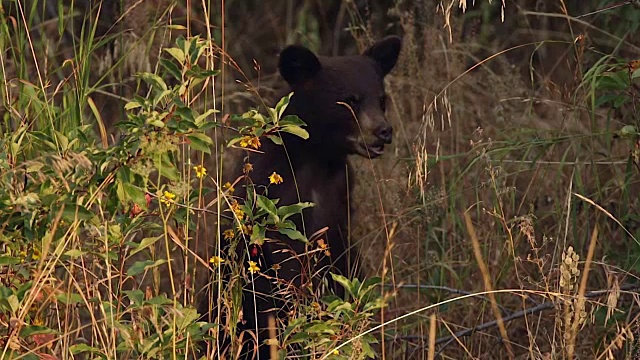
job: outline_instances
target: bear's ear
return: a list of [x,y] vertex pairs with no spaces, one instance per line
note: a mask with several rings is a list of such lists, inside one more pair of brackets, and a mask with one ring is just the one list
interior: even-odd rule
[[320,70],[322,66],[317,56],[310,50],[302,46],[292,45],[286,48],[281,52],[278,66],[280,73],[287,82],[291,85],[301,84],[316,75]]
[[387,36],[374,44],[362,54],[375,60],[380,66],[384,75],[388,74],[392,70],[396,63],[401,49],[402,41],[400,37],[394,36]]

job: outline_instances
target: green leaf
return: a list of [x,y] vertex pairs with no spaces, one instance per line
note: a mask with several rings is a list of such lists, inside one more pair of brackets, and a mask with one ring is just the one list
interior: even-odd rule
[[638,136],[638,129],[633,125],[626,125],[622,127],[622,128],[619,132],[620,136],[622,137],[629,138],[633,139]]
[[125,103],[124,109],[126,110],[130,110],[141,107],[143,105],[139,103],[140,102],[133,100],[135,101],[131,101],[126,104]]
[[73,259],[81,257],[85,255],[87,253],[85,252],[77,249],[73,249],[66,252],[63,254]]
[[352,303],[348,302],[342,302],[344,303],[340,304],[333,309],[333,311],[336,315],[340,315],[344,314],[350,316],[354,314],[354,306]]
[[282,126],[289,125],[304,126],[308,125],[305,122],[296,115],[288,115],[281,119],[279,124]]
[[293,125],[287,125],[280,128],[280,131],[289,133],[297,136],[305,140],[309,138],[309,134],[306,130],[301,128],[301,127]]
[[170,25],[169,25],[164,26],[168,29],[180,31],[184,31],[188,29],[183,25],[177,24],[172,24]]
[[313,334],[334,335],[336,334],[335,330],[331,327],[324,323],[320,322],[319,322],[304,330],[308,333]]
[[204,70],[198,67],[193,68],[186,71],[185,75],[191,78],[200,80],[215,76],[219,74],[221,72],[218,70]]
[[84,299],[83,298],[80,294],[74,293],[61,293],[56,296],[57,300],[62,303],[67,305],[76,304],[80,304],[84,303]]
[[[368,358],[374,359],[376,356],[376,354],[370,345],[371,344],[367,341],[363,341],[359,342],[359,346],[360,344],[362,354],[366,356]],[[377,343],[374,338],[375,343]]]
[[278,231],[281,234],[288,236],[290,239],[295,240],[302,241],[300,242],[308,243],[308,241],[306,237],[300,232],[294,229],[279,228]]
[[252,244],[263,245],[266,235],[266,231],[265,227],[259,224],[255,224],[253,227],[252,232],[250,239],[250,243]]
[[331,275],[334,281],[338,282],[347,292],[353,296],[354,292],[352,286],[352,282],[344,276],[337,274],[331,273]]
[[616,102],[618,98],[622,97],[622,95],[612,94],[605,94],[605,95],[598,97],[595,102],[595,107],[599,107],[609,102],[614,103]]
[[140,274],[148,270],[162,265],[168,262],[167,260],[161,259],[156,261],[148,260],[135,262],[127,271],[127,276],[135,276]]
[[158,128],[163,128],[165,127],[165,123],[162,121],[158,119],[147,119],[146,122],[148,124]]
[[271,140],[274,144],[279,145],[283,145],[283,143],[282,138],[278,135],[267,135],[267,138]]
[[385,303],[384,299],[380,297],[366,303],[362,309],[362,313],[367,312],[378,310],[387,306],[386,301]]
[[158,157],[154,157],[154,165],[158,171],[160,175],[165,177],[170,180],[174,181],[178,181],[180,176],[176,168],[171,162],[167,153],[164,153],[159,160]]
[[199,130],[205,132],[211,129],[216,127],[220,127],[220,123],[219,122],[211,121],[206,121],[204,122],[199,124],[195,124],[197,125]]
[[165,51],[181,64],[185,64],[185,54],[183,50],[173,47],[175,48],[164,48],[164,52]]
[[180,35],[176,40],[176,44],[179,50],[183,51],[183,55],[184,54],[185,44],[186,40],[184,36]]
[[306,317],[299,317],[293,320],[290,320],[282,336],[285,340],[293,331],[295,331],[297,327],[301,326],[307,323],[307,321],[308,321]]
[[204,50],[204,47],[198,42],[198,38],[192,38],[188,39],[190,47],[189,48],[187,52],[188,52],[190,59],[191,64],[196,64],[200,56]]
[[84,221],[92,219],[95,216],[93,212],[90,211],[81,205],[76,205],[75,208],[72,206],[66,206],[63,211],[62,218],[70,222],[77,220]]
[[227,147],[231,147],[237,143],[242,139],[242,136],[238,136],[238,137],[233,138],[228,141],[227,146]]
[[181,119],[186,120],[190,122],[195,124],[195,119],[193,111],[190,107],[183,106],[185,107],[179,107],[176,109],[174,114],[180,117]]
[[129,256],[131,256],[153,245],[154,244],[164,236],[160,235],[158,235],[160,236],[143,238],[137,246],[131,250]]
[[213,146],[213,140],[208,135],[201,133],[194,133],[186,135],[188,138],[193,141],[193,140],[197,140],[201,143],[205,144],[209,147]]
[[[177,65],[173,62],[166,59],[160,59],[160,63],[169,74],[175,78],[175,79],[180,80],[182,79],[182,75],[181,71]],[[179,51],[179,50],[174,48],[174,49]]]
[[6,256],[0,256],[0,265],[13,265],[21,263],[23,259],[18,257]]
[[142,72],[137,75],[137,77],[141,78],[155,89],[164,91],[168,89],[166,84],[163,79],[159,76],[155,74],[147,72]]
[[282,115],[285,111],[289,104],[291,96],[293,96],[293,92],[290,92],[290,93],[283,97],[277,104],[275,108],[276,114],[278,120],[281,119]]
[[69,141],[67,137],[63,134],[60,132],[56,130],[54,130],[55,136],[58,143],[60,145],[61,149],[66,150],[68,149]]
[[629,85],[629,79],[626,71],[620,71],[613,73],[607,73],[601,77],[597,84],[597,90],[620,90],[622,91],[627,89]]
[[211,146],[204,142],[199,138],[191,136],[192,135],[187,135],[187,139],[188,137],[190,141],[190,144],[189,144],[192,149],[197,151],[201,151],[207,154],[211,154]]
[[81,343],[73,345],[69,346],[69,351],[74,355],[76,355],[85,352],[96,353],[100,353],[100,351],[98,348],[89,346],[89,345]]
[[197,320],[200,316],[196,310],[192,308],[182,308],[180,316],[176,320],[176,325],[178,326],[178,330],[184,330]]
[[18,310],[20,306],[20,302],[16,295],[11,295],[7,296],[4,300],[6,301],[9,308],[12,313],[16,313]]
[[132,303],[139,306],[143,304],[144,300],[144,294],[142,290],[137,289],[135,290],[126,290],[122,292],[129,298],[129,299]]
[[289,217],[293,215],[302,213],[302,210],[315,206],[315,204],[311,202],[303,202],[284,206],[278,208],[277,213],[281,218],[281,222],[285,220]]
[[155,305],[163,306],[164,305],[173,305],[173,301],[167,298],[165,295],[161,294],[161,295],[153,297],[150,299],[145,301],[144,304]]
[[44,334],[57,334],[57,332],[49,328],[42,326],[28,326],[30,325],[23,327],[20,332],[20,336],[24,338],[27,337],[35,335]]
[[[172,95],[172,90],[168,89],[164,90],[155,92],[155,94],[152,99],[152,104],[155,106],[159,104],[163,101],[168,101],[171,99],[167,99]],[[162,113],[161,116],[163,117],[167,115],[167,113]]]
[[360,297],[364,296],[372,290],[379,286],[382,282],[380,277],[372,277],[374,278],[369,278],[367,279],[359,286],[358,293]]
[[279,223],[279,218],[277,213],[277,209],[273,201],[270,199],[266,197],[261,195],[257,195],[257,205],[259,208],[264,210],[274,219],[275,223]]
[[299,332],[294,334],[287,343],[288,344],[293,345],[291,344],[303,343],[307,342],[311,337],[309,335],[306,331],[302,332]]
[[145,196],[146,192],[136,186],[132,184],[127,182],[123,182],[122,185],[123,191],[127,198],[123,200],[130,200],[141,207],[143,209],[147,209],[146,197]]
[[209,109],[204,113],[200,115],[195,118],[195,123],[200,126],[200,124],[204,122],[206,119],[208,117],[215,113],[219,113],[219,110],[211,109]]

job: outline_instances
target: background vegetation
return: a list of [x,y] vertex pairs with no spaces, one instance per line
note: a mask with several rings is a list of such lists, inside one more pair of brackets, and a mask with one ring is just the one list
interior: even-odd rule
[[[350,236],[363,250],[365,273],[383,280],[362,285],[344,282],[355,294],[349,303],[302,301],[280,345],[299,343],[316,357],[361,358],[376,352],[383,358],[627,359],[638,355],[638,274],[640,258],[638,88],[640,10],[635,2],[577,1],[442,1],[185,1],[153,0],[85,1],[3,0],[0,12],[1,136],[0,147],[0,344],[3,358],[167,358],[196,354],[192,344],[225,331],[233,336],[239,313],[238,285],[253,271],[205,244],[215,244],[230,186],[220,188],[221,163],[234,161],[224,143],[233,137],[261,135],[223,130],[232,117],[256,106],[270,120],[271,96],[280,85],[275,67],[279,50],[294,41],[327,55],[355,53],[385,34],[401,34],[405,40],[401,60],[387,81],[391,102],[387,112],[396,130],[393,144],[381,160],[351,159],[357,171]],[[207,319],[200,319],[192,299],[209,282],[220,303]],[[233,357],[241,339],[233,338],[231,351],[221,354],[214,341],[199,355]],[[221,283],[222,270],[231,273],[231,282]],[[379,310],[383,298],[389,305]]]

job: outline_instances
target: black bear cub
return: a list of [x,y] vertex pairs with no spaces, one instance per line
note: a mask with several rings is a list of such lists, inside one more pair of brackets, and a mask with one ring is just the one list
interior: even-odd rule
[[[304,140],[293,135],[283,134],[284,147],[264,140],[260,153],[250,152],[247,160],[254,167],[250,175],[256,190],[269,183],[269,176],[275,172],[285,180],[282,184],[269,187],[268,198],[280,199],[278,206],[307,201],[315,203],[314,207],[304,210],[303,215],[294,220],[298,229],[309,237],[326,227],[327,231],[314,237],[318,241],[310,244],[291,240],[278,234],[267,233],[267,240],[260,248],[253,247],[244,258],[257,261],[261,271],[245,288],[243,296],[243,314],[246,330],[252,331],[259,342],[246,345],[245,350],[250,358],[258,347],[260,359],[269,359],[270,349],[263,343],[268,337],[269,317],[280,318],[287,308],[286,303],[311,290],[315,292],[324,279],[336,294],[343,296],[342,289],[331,281],[329,271],[347,276],[357,274],[353,267],[357,259],[357,250],[350,246],[348,240],[349,197],[353,180],[347,159],[351,153],[370,159],[383,155],[384,146],[392,141],[392,128],[385,116],[386,98],[383,79],[395,66],[401,47],[401,39],[392,35],[377,42],[360,55],[333,57],[317,56],[307,48],[299,46],[289,46],[280,53],[279,72],[289,86],[285,93],[294,92],[285,114],[295,114],[306,123],[310,139]],[[321,246],[325,250],[328,244],[327,256],[308,255]],[[244,198],[247,188],[238,186],[235,195]],[[247,248],[243,243],[241,251],[247,254]],[[250,340],[254,336],[243,336]],[[278,271],[273,271],[275,264]]]

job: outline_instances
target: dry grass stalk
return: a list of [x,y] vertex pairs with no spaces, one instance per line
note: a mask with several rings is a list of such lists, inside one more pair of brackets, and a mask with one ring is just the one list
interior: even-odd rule
[[475,231],[472,221],[467,211],[463,213],[467,230],[471,239],[475,259],[481,272],[485,288],[485,290],[490,300],[492,310],[497,321],[499,330],[502,337],[502,341],[508,353],[510,359],[514,358],[513,348],[512,350],[506,328],[502,319],[502,316],[493,291],[493,287],[489,270],[483,259],[478,237]]
[[585,261],[584,269],[582,276],[574,309],[573,320],[569,333],[569,339],[567,345],[567,357],[569,360],[573,359],[575,350],[575,341],[579,330],[579,326],[584,324],[587,316],[585,309],[585,294],[590,267],[592,262],[598,235],[598,227],[596,226],[593,231],[590,242],[587,257]]

